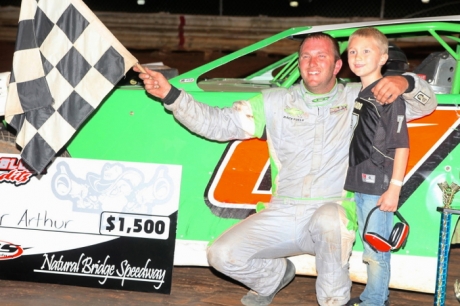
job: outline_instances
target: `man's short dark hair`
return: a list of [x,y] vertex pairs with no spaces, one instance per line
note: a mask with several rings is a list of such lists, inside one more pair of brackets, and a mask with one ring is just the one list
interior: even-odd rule
[[304,42],[310,39],[329,39],[332,43],[334,50],[334,56],[336,61],[340,59],[340,52],[339,45],[336,39],[330,35],[326,33],[321,32],[317,32],[315,33],[307,34],[300,44],[299,51],[300,51]]

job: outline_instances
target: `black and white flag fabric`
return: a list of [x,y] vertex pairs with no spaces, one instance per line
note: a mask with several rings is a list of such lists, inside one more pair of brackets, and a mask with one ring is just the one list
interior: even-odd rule
[[90,9],[80,0],[22,0],[16,44],[5,111],[5,120],[17,130],[17,144],[22,148],[21,157],[32,170],[41,173],[59,150],[65,145],[85,120],[98,106],[115,85],[137,61],[102,23]]

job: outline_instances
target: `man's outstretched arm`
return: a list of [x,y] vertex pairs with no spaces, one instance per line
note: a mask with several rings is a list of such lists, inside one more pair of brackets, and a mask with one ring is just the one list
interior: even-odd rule
[[[225,141],[237,139],[246,139],[255,137],[256,127],[252,107],[250,101],[240,101],[234,102],[233,107],[211,107],[210,105],[196,101],[190,94],[171,85],[169,82],[161,73],[145,68],[145,73],[140,73],[139,76],[143,81],[147,92],[151,95],[160,99],[164,107],[172,112],[175,118],[190,130],[190,131],[209,139],[221,141]],[[135,71],[140,72],[138,68],[134,67]]]

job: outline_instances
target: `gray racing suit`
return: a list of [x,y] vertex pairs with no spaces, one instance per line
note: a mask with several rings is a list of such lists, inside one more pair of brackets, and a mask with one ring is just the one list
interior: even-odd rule
[[[237,101],[229,108],[219,108],[196,102],[191,95],[173,88],[163,102],[165,107],[173,112],[174,116],[190,130],[209,139],[221,141],[258,137],[267,139],[272,171],[272,198],[266,209],[245,219],[221,235],[208,249],[208,262],[217,270],[239,281],[263,296],[271,294],[278,286],[284,274],[286,263],[284,257],[302,254],[315,254],[317,275],[316,289],[319,305],[343,305],[349,300],[351,283],[348,270],[348,262],[355,236],[355,224],[349,220],[350,213],[341,204],[344,183],[347,169],[353,105],[361,87],[360,83],[337,84],[330,93],[322,95],[315,95],[307,91],[302,83],[288,89],[280,88],[267,90],[247,101]],[[437,105],[434,93],[426,82],[415,76],[414,90],[403,95],[407,103],[407,120],[430,114]]]

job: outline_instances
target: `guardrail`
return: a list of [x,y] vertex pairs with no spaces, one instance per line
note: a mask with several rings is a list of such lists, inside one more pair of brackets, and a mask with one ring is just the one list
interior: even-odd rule
[[[132,13],[94,12],[98,17],[126,48],[137,49],[145,49],[197,51],[232,50],[236,50],[266,38],[289,28],[310,25],[332,24],[376,20],[376,18],[363,18],[359,17],[347,18],[329,18],[321,17],[285,18],[261,16],[257,17],[237,17],[190,15],[180,15],[165,13]],[[15,41],[19,16],[19,7],[0,7],[0,41]],[[282,44],[263,50],[270,53],[290,54],[296,50]]]
[[[98,17],[126,48],[138,50],[185,51],[234,51],[290,28],[308,26],[379,20],[371,17],[334,18],[320,17],[288,17],[284,18],[263,16],[251,17],[210,16],[196,15],[181,15],[165,13],[131,13],[109,12],[94,12]],[[15,41],[19,16],[19,7],[6,6],[0,8],[0,41]],[[297,46],[281,42],[269,46],[262,51],[267,53],[290,54],[297,51]],[[413,39],[398,39],[398,44],[421,45],[437,43],[434,39],[421,38]]]

